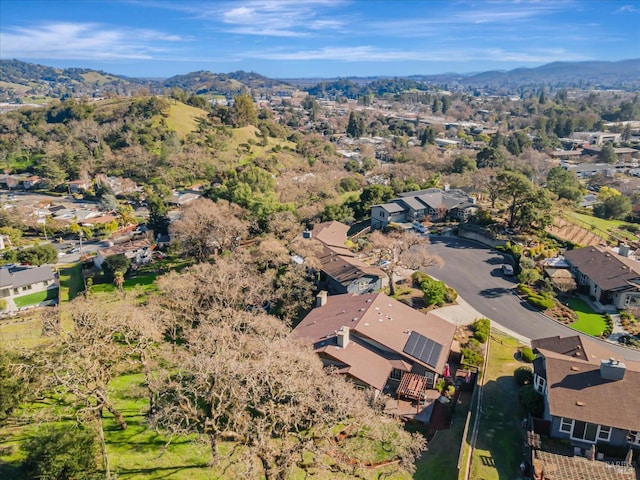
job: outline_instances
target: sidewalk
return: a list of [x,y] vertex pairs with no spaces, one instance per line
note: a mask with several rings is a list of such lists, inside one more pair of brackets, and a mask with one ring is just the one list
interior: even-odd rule
[[[484,318],[486,317],[479,312],[465,301],[462,297],[458,296],[457,299],[457,305],[446,306],[432,311],[435,314],[452,323],[459,325],[467,325],[473,323],[473,321],[479,318]],[[501,325],[490,319],[491,321],[492,328],[499,330],[526,344],[530,344],[530,339],[523,336]]]

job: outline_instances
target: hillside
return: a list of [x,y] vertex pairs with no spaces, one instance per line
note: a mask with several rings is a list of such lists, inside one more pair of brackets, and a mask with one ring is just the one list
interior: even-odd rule
[[630,90],[640,87],[640,58],[613,62],[592,61],[586,62],[556,62],[533,68],[520,68],[509,71],[490,71],[471,74],[448,73],[433,75],[418,74],[400,78],[370,77],[357,77],[330,79],[272,79],[254,72],[215,73],[208,71],[200,71],[177,75],[163,80],[129,78],[95,70],[76,68],[61,69],[14,60],[0,60],[0,101],[16,101],[33,96],[43,96],[51,98],[64,98],[68,96],[102,97],[111,93],[119,95],[132,95],[143,87],[154,93],[161,93],[167,89],[179,88],[191,94],[232,97],[248,91],[254,95],[287,94],[299,87],[316,96],[343,96],[350,98],[371,94],[395,94],[412,90],[427,90],[431,86],[443,86],[447,88],[482,89],[487,93],[496,92],[514,92],[520,88],[547,86],[555,88],[575,87],[580,88],[612,88]]
[[204,110],[178,102],[177,102],[170,105],[169,111],[166,120],[168,128],[175,131],[180,139],[184,139],[186,135],[196,130],[198,124],[198,120],[205,118],[207,114]]

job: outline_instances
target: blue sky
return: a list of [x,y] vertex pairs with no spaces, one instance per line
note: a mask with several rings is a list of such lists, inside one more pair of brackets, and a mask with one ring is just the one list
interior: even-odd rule
[[225,73],[237,70],[253,71],[275,78],[431,74],[449,72],[461,73],[535,66],[555,61],[616,60],[640,57],[640,0],[489,0],[463,1],[413,0],[409,1],[357,0],[120,0],[0,0],[0,59],[12,58],[57,67],[86,67],[129,76],[164,77],[200,70]]

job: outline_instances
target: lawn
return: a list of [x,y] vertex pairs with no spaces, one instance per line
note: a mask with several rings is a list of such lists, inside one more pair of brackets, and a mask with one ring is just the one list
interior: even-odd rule
[[28,306],[36,305],[42,302],[50,300],[58,300],[58,288],[55,288],[29,294],[13,298],[14,302],[18,308],[22,308]]
[[632,241],[637,240],[637,236],[622,228],[627,222],[616,220],[609,220],[575,212],[571,212],[571,215],[578,220],[594,227],[602,233],[605,234],[612,234],[618,237],[621,237],[626,240]]
[[457,464],[462,437],[466,420],[466,416],[471,400],[471,391],[460,395],[452,421],[451,428],[447,430],[439,430],[428,446],[428,451],[424,453],[416,465],[417,469],[414,475],[414,479],[431,479],[454,480],[458,479],[458,475]]
[[4,347],[8,349],[17,348],[32,348],[45,342],[46,338],[42,336],[42,320],[39,312],[35,311],[28,311],[24,313],[21,313],[19,317],[14,317],[0,322],[0,347]]
[[[244,448],[228,442],[221,442],[218,447],[221,461],[217,466],[208,466],[212,454],[207,443],[198,441],[196,437],[175,437],[171,440],[149,428],[146,417],[149,406],[144,374],[134,373],[119,376],[111,382],[109,392],[115,407],[124,417],[128,427],[122,431],[109,413],[105,409],[103,421],[107,451],[112,475],[122,480],[166,479],[171,480],[207,480],[233,478],[259,479],[260,475],[247,475],[246,470],[246,458],[241,457]],[[19,444],[34,432],[34,425],[27,424],[19,426],[6,426],[0,429],[0,478],[10,478],[14,480],[27,480],[19,467],[25,455],[19,449]],[[50,405],[39,403],[24,406],[31,411],[49,409],[49,418],[63,418],[71,425],[71,416]],[[384,476],[384,468],[362,470],[360,478],[372,480],[380,475],[390,480],[408,480],[406,476],[392,475]],[[329,473],[316,473],[313,478],[323,480],[352,478],[345,474]],[[296,480],[307,478],[302,470],[294,470],[289,478]],[[256,460],[256,471],[260,473],[260,466]],[[237,463],[231,464],[228,458],[234,458]]]
[[481,413],[476,446],[473,452],[470,478],[487,480],[510,479],[517,479],[520,472],[519,465],[523,457],[523,432],[520,427],[524,413],[519,405],[518,388],[513,378],[513,371],[523,364],[513,358],[518,348],[518,342],[512,338],[494,331],[491,337],[487,369],[485,373]]
[[62,303],[71,301],[79,294],[84,291],[84,284],[82,276],[82,268],[81,264],[74,264],[69,266],[68,266],[61,269],[59,278],[60,282],[61,293],[60,298]]
[[580,299],[572,298],[568,301],[570,308],[576,312],[579,320],[569,325],[571,328],[586,334],[594,336],[600,336],[607,326],[605,319],[602,314],[595,312],[588,303]]
[[[156,287],[153,284],[157,277],[157,273],[148,273],[140,275],[124,280],[123,290],[130,290],[139,287],[146,291],[148,290],[152,290]],[[96,283],[91,288],[91,293],[111,293],[116,291],[117,287],[111,283]]]

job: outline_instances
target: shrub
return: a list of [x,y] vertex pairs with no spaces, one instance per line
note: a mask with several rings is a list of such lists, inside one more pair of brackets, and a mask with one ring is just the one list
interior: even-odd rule
[[516,383],[520,387],[527,384],[531,384],[533,381],[533,373],[530,367],[522,366],[517,368],[514,372],[514,379]]
[[521,359],[526,362],[530,363],[534,361],[536,357],[536,355],[530,347],[524,346],[521,350]]
[[534,292],[530,287],[522,283],[517,286],[518,291],[525,295],[529,296],[534,294]]
[[540,418],[544,412],[544,398],[537,392],[532,384],[527,384],[520,387],[519,394],[520,403],[527,412],[533,417]]
[[426,278],[421,284],[421,288],[423,292],[424,301],[427,306],[432,305],[436,305],[440,306],[444,305],[445,301],[446,289],[446,285],[441,281],[435,280],[430,278]]
[[458,295],[457,292],[454,288],[446,286],[445,298],[445,302],[448,303],[452,303],[456,300]]
[[419,271],[415,271],[411,276],[412,281],[414,286],[415,286],[419,287],[425,280],[430,279],[431,279],[426,273]]
[[546,310],[554,306],[554,300],[543,295],[538,294],[528,295],[527,302],[533,306],[542,310]]
[[468,364],[478,366],[482,365],[484,360],[483,356],[471,349],[462,347],[461,352],[464,358],[464,362]]
[[41,429],[34,437],[27,440],[21,447],[27,454],[24,464],[25,470],[29,478],[37,478],[41,480],[71,480],[80,479],[85,480],[101,478],[98,473],[96,460],[97,448],[93,432],[81,428],[65,427]]
[[481,343],[486,343],[490,333],[490,322],[487,318],[482,318],[474,321],[471,325],[471,327],[474,331],[473,338],[477,339]]

